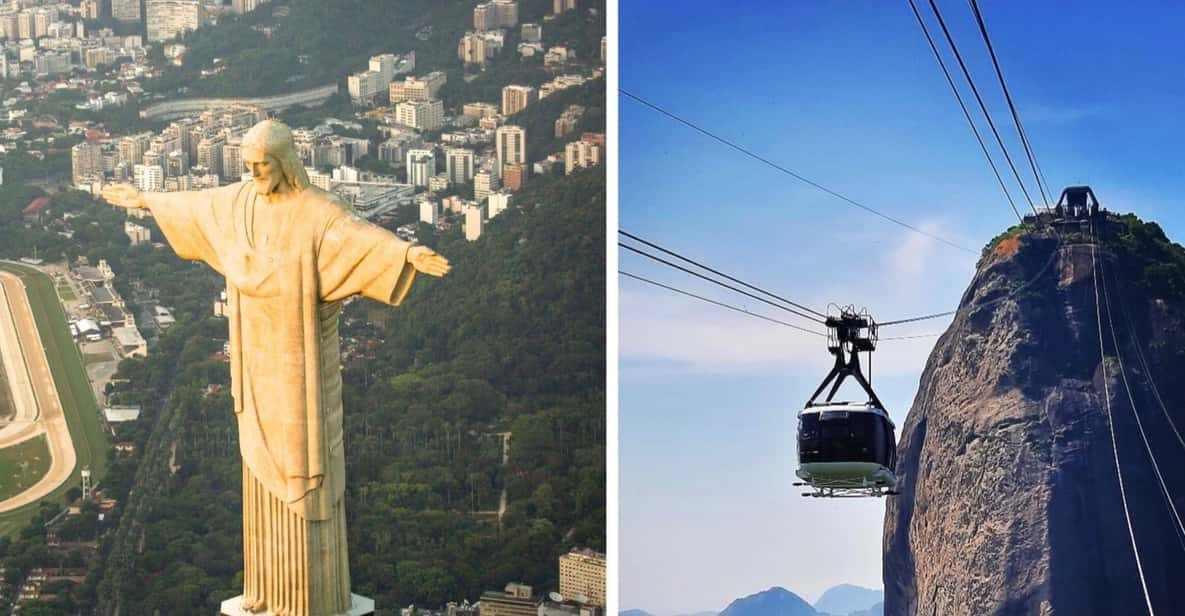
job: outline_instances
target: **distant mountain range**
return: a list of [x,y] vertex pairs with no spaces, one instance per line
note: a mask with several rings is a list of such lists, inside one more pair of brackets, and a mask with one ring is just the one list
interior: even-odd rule
[[872,612],[868,611],[879,603],[883,603],[884,595],[883,591],[865,588],[849,584],[842,584],[826,590],[813,606],[817,612],[834,616],[871,616],[883,610],[883,605],[880,611]]
[[[708,611],[679,616],[883,616],[883,591],[869,589],[848,584],[842,584],[827,590],[813,606],[796,594],[782,587],[776,587],[735,600],[719,613]],[[619,611],[619,616],[655,616],[649,612],[639,609]]]

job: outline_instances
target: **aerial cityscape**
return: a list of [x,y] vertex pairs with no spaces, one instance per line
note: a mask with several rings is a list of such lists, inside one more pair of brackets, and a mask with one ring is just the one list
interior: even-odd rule
[[287,126],[309,182],[363,221],[448,256],[453,272],[439,280],[423,279],[397,310],[363,297],[343,300],[340,323],[350,586],[381,614],[469,616],[593,616],[604,613],[606,598],[605,325],[606,4],[603,0],[363,1],[270,0],[11,0],[0,4],[0,259],[0,363],[0,609],[22,614],[210,614],[243,589],[243,521],[233,377],[235,292],[214,267],[180,259],[151,209],[114,208],[101,196],[122,185],[145,196],[187,193],[252,182],[250,130],[269,118]]

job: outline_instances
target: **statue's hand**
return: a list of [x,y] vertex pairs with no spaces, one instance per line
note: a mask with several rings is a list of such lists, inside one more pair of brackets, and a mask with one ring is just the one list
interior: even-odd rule
[[407,257],[412,266],[418,271],[432,276],[441,277],[447,274],[452,269],[448,260],[431,249],[425,246],[417,246],[410,247]]
[[102,190],[101,195],[103,199],[114,205],[130,209],[137,209],[146,207],[142,192],[133,186],[125,184],[107,185]]

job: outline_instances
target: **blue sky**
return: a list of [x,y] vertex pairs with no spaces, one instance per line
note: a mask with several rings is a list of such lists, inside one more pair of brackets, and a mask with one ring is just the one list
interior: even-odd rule
[[[620,284],[620,606],[667,615],[724,608],[730,600],[779,584],[813,602],[826,588],[844,582],[879,588],[883,502],[874,499],[829,501],[801,498],[793,485],[795,415],[829,367],[830,358],[819,339],[624,279]],[[623,2],[619,6],[621,87],[883,212],[977,250],[1015,221],[905,2]],[[620,227],[817,308],[832,302],[867,306],[881,321],[954,308],[974,271],[975,258],[871,216],[720,145],[624,97],[619,104]],[[1083,182],[1092,186],[1105,207],[1159,222],[1173,239],[1185,238],[1185,216],[1180,209],[1185,150],[1185,43],[1178,33],[1185,9],[1168,3],[1080,3],[1045,6],[987,1],[982,8],[1006,77],[1051,190]],[[874,385],[899,426],[907,412],[934,338],[882,343],[874,360]],[[1014,156],[1024,157],[966,2],[946,0],[939,4]],[[623,252],[621,268],[774,316],[795,318]],[[882,332],[882,336],[940,332],[949,323],[942,319]]]

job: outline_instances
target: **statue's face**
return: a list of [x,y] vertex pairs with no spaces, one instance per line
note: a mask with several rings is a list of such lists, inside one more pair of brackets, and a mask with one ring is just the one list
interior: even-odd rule
[[254,181],[258,193],[266,196],[277,190],[284,176],[276,159],[269,155],[246,148],[243,160]]

